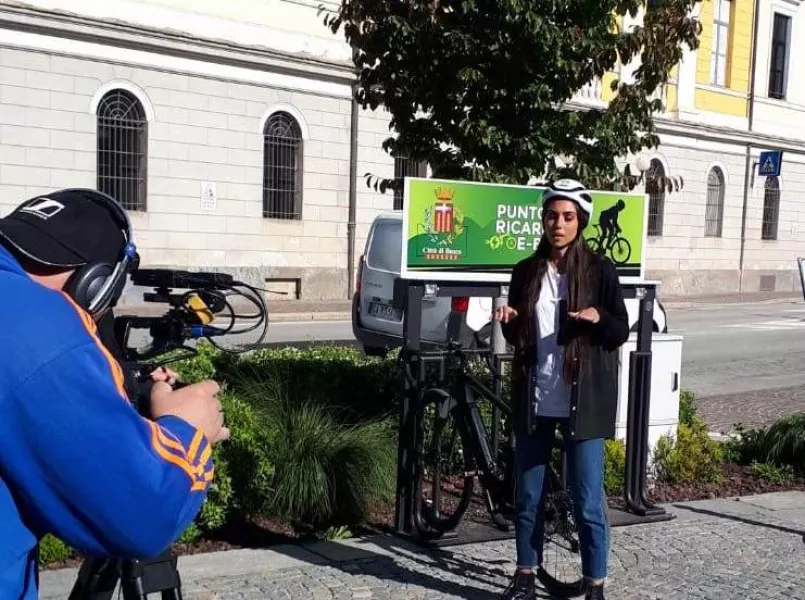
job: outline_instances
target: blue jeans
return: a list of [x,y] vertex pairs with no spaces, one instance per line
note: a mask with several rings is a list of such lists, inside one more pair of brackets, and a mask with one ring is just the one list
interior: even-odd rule
[[[597,580],[606,578],[609,546],[609,528],[603,481],[604,473],[604,438],[577,441],[568,441],[566,449],[568,475],[567,479],[575,509],[578,526],[583,575],[588,579]],[[533,568],[542,564],[543,554],[543,483],[557,425],[566,426],[564,420],[538,417],[532,434],[516,438],[516,464],[518,480],[515,526],[518,567]]]

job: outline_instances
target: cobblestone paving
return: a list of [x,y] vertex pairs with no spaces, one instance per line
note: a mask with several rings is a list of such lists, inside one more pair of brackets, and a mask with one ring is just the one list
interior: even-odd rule
[[768,425],[780,418],[799,412],[805,411],[805,385],[775,389],[769,389],[736,394],[714,395],[696,399],[697,406],[708,424],[711,431],[726,432],[732,431],[736,423],[741,423],[746,426]]
[[[805,599],[805,505],[798,519],[790,520],[773,511],[740,510],[728,515],[730,501],[721,501],[715,509],[672,509],[680,518],[670,522],[613,529],[610,574],[606,597],[610,600],[720,599]],[[185,580],[184,597],[189,600],[278,598],[284,600],[337,600],[373,598],[391,600],[458,598],[492,600],[502,592],[513,567],[514,541],[491,542],[424,552],[389,537],[384,548],[389,554],[319,566],[305,566],[252,575]]]

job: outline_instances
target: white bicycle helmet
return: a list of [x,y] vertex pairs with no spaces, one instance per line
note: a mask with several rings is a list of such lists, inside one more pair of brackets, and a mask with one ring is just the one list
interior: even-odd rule
[[577,181],[572,179],[560,179],[551,183],[544,192],[542,201],[545,206],[550,200],[563,199],[576,202],[579,206],[587,215],[588,219],[592,218],[593,208],[593,200],[590,193],[584,185]]

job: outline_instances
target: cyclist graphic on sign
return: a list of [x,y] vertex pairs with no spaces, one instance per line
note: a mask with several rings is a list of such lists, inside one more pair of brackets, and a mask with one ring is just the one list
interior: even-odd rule
[[625,209],[625,202],[620,198],[614,205],[602,211],[599,216],[599,224],[594,226],[599,232],[598,236],[588,241],[593,251],[600,255],[608,255],[616,265],[622,265],[628,262],[631,255],[631,246],[625,237],[619,236],[621,229],[618,221],[619,213]]

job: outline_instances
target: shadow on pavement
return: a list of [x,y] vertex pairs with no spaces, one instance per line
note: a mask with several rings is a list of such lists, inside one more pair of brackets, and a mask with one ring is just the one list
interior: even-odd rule
[[696,513],[730,520],[740,522],[747,524],[801,536],[805,542],[805,530],[792,528],[756,520],[737,515],[725,513],[703,508],[699,508],[681,504],[674,504],[673,507]]
[[[427,590],[467,599],[497,600],[510,582],[512,561],[504,559],[471,559],[467,555],[442,548],[423,548],[413,543],[387,534],[348,544],[318,542],[302,546],[308,551],[328,559],[330,567],[355,575],[370,576],[378,579],[422,587]],[[536,599],[545,600],[552,598],[538,588]]]

